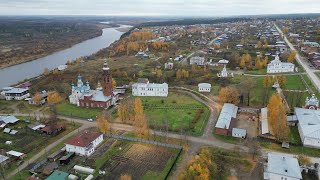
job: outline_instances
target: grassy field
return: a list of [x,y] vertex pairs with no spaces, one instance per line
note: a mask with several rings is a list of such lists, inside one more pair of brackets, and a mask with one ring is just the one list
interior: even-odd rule
[[[170,131],[181,132],[181,129],[191,134],[196,135],[201,135],[204,127],[209,116],[209,111],[207,107],[203,104],[199,102],[192,97],[191,96],[175,92],[170,92],[168,97],[141,97],[142,101],[145,108],[145,113],[149,119],[150,127],[157,129],[161,128],[163,131],[167,122]],[[200,117],[194,127],[195,128],[189,128],[192,122],[197,113],[203,109],[203,113],[201,113]]]
[[15,111],[11,108],[9,107],[17,103],[16,101],[12,101],[0,100],[0,112],[2,113],[6,113],[10,114],[8,113],[12,113]]
[[286,80],[287,82],[282,88],[285,90],[305,90],[306,88],[304,84],[299,75],[288,75],[290,76],[286,76]]
[[65,103],[58,104],[56,107],[57,113],[62,115],[73,116],[81,118],[94,118],[103,111],[103,109],[95,108],[84,108],[78,107],[75,105],[70,104],[67,102],[63,102]]
[[269,142],[260,142],[260,145],[264,148],[276,151],[293,154],[303,154],[314,157],[318,157],[320,156],[320,152],[319,149],[306,147],[300,146],[299,146],[290,145],[290,148],[288,149],[282,148],[280,144],[277,144]]
[[257,70],[249,70],[244,72],[244,74],[249,74],[258,75],[262,75],[266,74],[267,70],[268,69],[261,69]]

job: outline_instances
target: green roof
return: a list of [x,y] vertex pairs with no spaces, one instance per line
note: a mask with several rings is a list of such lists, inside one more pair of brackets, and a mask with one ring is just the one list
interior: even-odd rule
[[66,180],[69,174],[65,172],[59,170],[55,170],[50,176],[45,179],[48,180]]

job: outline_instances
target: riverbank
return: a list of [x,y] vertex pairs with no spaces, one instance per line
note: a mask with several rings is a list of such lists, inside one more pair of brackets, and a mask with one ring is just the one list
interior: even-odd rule
[[91,23],[92,28],[87,26],[90,24],[79,25],[80,30],[76,30],[73,32],[68,32],[64,37],[60,37],[59,33],[53,36],[58,36],[55,41],[52,37],[36,38],[21,42],[19,42],[23,40],[17,40],[17,42],[5,44],[6,45],[2,44],[2,49],[0,49],[0,57],[3,56],[3,59],[0,58],[0,66],[0,70],[6,68],[16,65],[32,61],[51,55],[55,53],[71,47],[82,42],[101,36],[103,32],[103,29],[108,28],[118,28],[121,26],[117,24],[111,24]]
[[50,70],[56,69],[59,65],[66,64],[70,60],[74,60],[80,57],[84,57],[89,56],[98,51],[102,49],[107,47],[114,42],[120,39],[120,38],[123,33],[117,30],[119,28],[124,28],[129,26],[123,25],[119,26],[121,27],[105,28],[102,31],[102,35],[82,42],[74,45],[71,47],[44,57],[31,61],[0,69],[0,77],[11,77],[9,78],[2,78],[0,82],[0,89],[4,87],[13,85],[23,81],[37,77],[42,74],[44,69],[47,68]]

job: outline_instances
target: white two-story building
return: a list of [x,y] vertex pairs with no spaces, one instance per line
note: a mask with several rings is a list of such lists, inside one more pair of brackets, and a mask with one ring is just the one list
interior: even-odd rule
[[86,131],[76,136],[65,143],[67,152],[74,152],[79,155],[82,156],[89,156],[94,152],[96,148],[103,140],[103,134],[98,132],[92,132]]
[[152,96],[167,97],[168,95],[168,84],[166,83],[159,84],[153,83],[149,83],[149,79],[139,78],[137,83],[134,83],[132,86],[132,95],[135,96]]
[[267,73],[279,73],[294,72],[295,65],[293,63],[285,62],[281,62],[278,55],[277,57],[276,55],[275,59],[270,62],[267,67]]

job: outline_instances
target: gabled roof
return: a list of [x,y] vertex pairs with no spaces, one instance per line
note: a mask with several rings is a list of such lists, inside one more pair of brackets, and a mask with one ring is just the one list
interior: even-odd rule
[[0,164],[4,162],[8,159],[9,159],[9,157],[2,155],[0,155]]
[[307,109],[299,108],[295,108],[295,113],[297,118],[299,122],[299,126],[300,126],[304,137],[308,137],[318,139],[320,139],[320,111],[316,110]]
[[92,132],[86,131],[74,137],[66,142],[65,144],[81,147],[86,147],[101,135],[103,134],[99,132]]
[[7,124],[11,123],[15,123],[20,120],[18,119],[14,116],[0,116],[0,121],[2,121]]
[[233,104],[227,103],[225,103],[222,109],[219,117],[215,127],[218,128],[225,128],[229,129],[230,123],[232,118],[236,118],[236,114],[237,114],[238,107]]
[[297,158],[292,157],[288,156],[285,156],[281,154],[275,153],[268,153],[268,167],[267,169],[268,173],[272,173],[284,176],[295,178],[302,179],[302,178],[300,167]]

